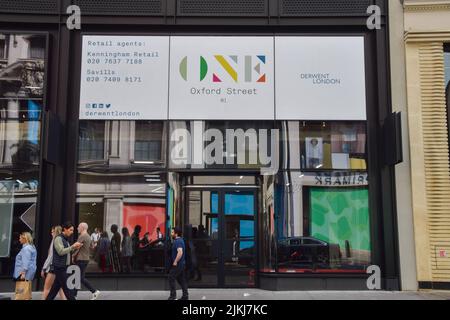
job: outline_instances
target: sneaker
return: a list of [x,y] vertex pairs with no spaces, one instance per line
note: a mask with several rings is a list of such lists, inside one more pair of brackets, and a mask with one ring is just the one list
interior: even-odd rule
[[170,296],[169,296],[168,300],[177,300],[176,297]]
[[100,291],[98,290],[96,290],[92,295],[91,301],[92,300],[97,300],[100,295]]
[[188,296],[183,296],[178,300],[189,300]]

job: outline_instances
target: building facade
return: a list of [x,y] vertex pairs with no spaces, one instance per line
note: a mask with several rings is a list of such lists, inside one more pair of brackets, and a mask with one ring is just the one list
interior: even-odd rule
[[[410,155],[413,216],[414,226],[415,254],[418,288],[448,289],[450,272],[449,243],[450,232],[448,223],[450,215],[448,203],[450,198],[449,136],[448,126],[449,104],[450,57],[449,49],[450,1],[403,1],[398,7],[402,6],[403,18],[398,10],[399,22],[396,26],[397,37],[393,41],[395,48],[393,53],[405,58],[405,69],[393,67],[393,77],[397,77],[401,83],[406,79],[408,134],[410,141]],[[400,92],[397,96],[399,105],[403,99]],[[397,89],[402,92],[401,84]]]
[[[396,290],[406,286],[401,280],[397,212],[395,165],[402,160],[396,124],[391,105],[387,1],[248,1],[146,0],[129,2],[113,1],[44,1],[0,2],[0,49],[1,139],[3,200],[0,286],[7,288],[17,248],[17,234],[25,230],[34,232],[41,265],[45,259],[50,241],[50,228],[67,220],[88,223],[92,234],[96,228],[101,236],[93,247],[88,276],[102,289],[166,289],[165,272],[167,268],[170,228],[181,226],[188,244],[190,285],[197,287],[255,287],[272,290],[333,289],[367,289],[368,267],[377,265],[381,272],[381,289]],[[371,4],[380,7],[380,29],[367,28],[367,9]],[[69,30],[65,23],[74,21],[65,9],[76,4],[81,10],[81,29]]]

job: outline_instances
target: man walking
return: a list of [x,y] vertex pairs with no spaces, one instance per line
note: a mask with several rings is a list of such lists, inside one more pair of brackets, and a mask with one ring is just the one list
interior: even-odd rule
[[168,300],[176,300],[176,282],[177,280],[182,289],[182,295],[181,300],[188,300],[188,291],[186,279],[185,274],[186,254],[186,250],[184,241],[182,237],[182,233],[180,229],[176,227],[172,229],[171,234],[173,240],[171,256],[172,260],[172,264],[169,272],[168,279],[170,287],[170,295]]
[[[77,241],[82,244],[81,248],[77,250],[73,256],[73,261],[80,269],[81,278],[81,282],[92,294],[91,300],[95,300],[100,296],[100,291],[96,290],[85,277],[86,269],[89,263],[90,258],[89,253],[90,255],[91,238],[87,232],[88,228],[88,224],[83,222],[79,224],[78,229],[79,236]],[[77,290],[75,290],[75,298],[77,294]]]
[[70,253],[73,251],[82,247],[81,243],[77,242],[70,247],[68,240],[72,235],[74,231],[74,226],[69,221],[62,226],[62,233],[56,237],[55,237],[52,250],[53,250],[53,257],[52,266],[55,275],[55,279],[52,287],[46,299],[47,300],[53,300],[56,296],[61,288],[62,288],[65,295],[68,300],[75,300],[72,291],[68,289],[67,284],[67,268],[70,264]]

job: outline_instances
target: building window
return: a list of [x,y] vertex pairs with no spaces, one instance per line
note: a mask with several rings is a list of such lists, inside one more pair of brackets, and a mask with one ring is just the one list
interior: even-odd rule
[[166,137],[165,138],[164,122],[160,121],[135,121],[135,161],[150,162],[148,163],[155,162],[161,163],[164,158],[164,147],[163,141]]
[[[6,277],[10,278],[14,268],[14,261],[21,248],[19,241],[19,234],[23,232],[31,232],[34,237],[36,217],[37,199],[39,185],[40,155],[40,139],[43,104],[44,78],[45,68],[44,61],[40,59],[30,59],[27,52],[29,35],[16,35],[0,34],[0,236],[0,277]],[[44,43],[46,37],[34,36]],[[14,45],[9,46],[8,42],[14,38]]]
[[105,158],[105,121],[80,121],[79,126],[79,161],[83,162],[87,161],[104,160]]

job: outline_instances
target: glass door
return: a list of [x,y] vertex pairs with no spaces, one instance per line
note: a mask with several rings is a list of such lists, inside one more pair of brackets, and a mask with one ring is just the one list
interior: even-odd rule
[[185,238],[188,244],[189,261],[187,271],[190,287],[255,287],[256,253],[256,194],[254,189],[242,188],[214,188],[198,190],[194,189],[187,189],[186,195],[187,203],[186,217],[184,225]]
[[223,234],[224,238],[222,243],[224,286],[255,287],[256,255],[256,248],[255,235],[256,223],[255,219],[256,213],[255,192],[242,190],[223,191],[223,212],[222,216],[223,226]]

